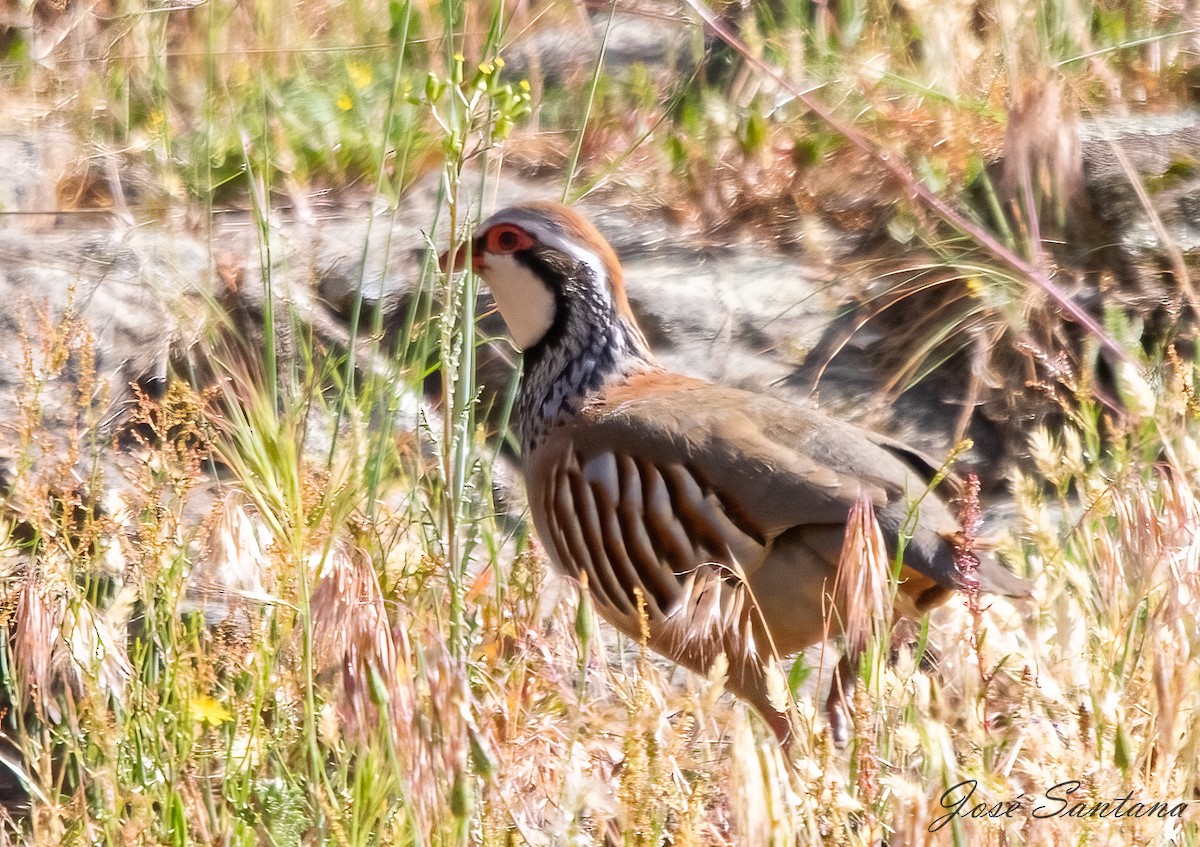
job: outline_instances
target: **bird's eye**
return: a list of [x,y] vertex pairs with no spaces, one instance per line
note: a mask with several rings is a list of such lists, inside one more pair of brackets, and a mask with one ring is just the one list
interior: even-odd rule
[[502,224],[495,226],[488,231],[486,241],[487,251],[498,254],[510,254],[533,246],[533,238],[523,230],[515,226]]

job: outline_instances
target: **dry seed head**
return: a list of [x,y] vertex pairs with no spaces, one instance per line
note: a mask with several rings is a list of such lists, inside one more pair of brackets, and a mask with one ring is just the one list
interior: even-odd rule
[[1061,429],[1062,441],[1062,469],[1069,476],[1073,478],[1081,477],[1086,473],[1087,467],[1081,435],[1078,429],[1067,424]]
[[184,608],[201,610],[210,626],[214,625],[231,616],[234,610],[252,603],[260,603],[272,600],[265,592],[263,578],[272,561],[266,549],[269,545],[269,533],[264,523],[253,516],[245,503],[245,495],[237,491],[231,491],[214,506],[200,556],[188,577]]
[[1044,71],[1039,68],[1030,70],[1028,78],[1014,94],[1006,129],[1003,186],[1007,194],[1023,205],[1034,197],[1052,198],[1066,208],[1076,196],[1083,183],[1081,146],[1078,131],[1077,110],[1063,102],[1061,83],[1055,78],[1047,79]]
[[342,722],[338,707],[331,703],[326,703],[321,706],[317,723],[317,733],[322,744],[331,749],[337,749],[342,740]]
[[402,668],[377,576],[365,551],[354,545],[338,543],[328,552],[319,551],[310,557],[310,567],[318,572],[318,578],[311,599],[313,653],[318,672],[334,672],[341,680],[339,713],[347,734],[365,737],[378,726],[381,707],[386,711],[392,732],[396,737],[411,720],[414,708],[414,696],[406,665]]
[[890,629],[892,604],[889,561],[884,540],[870,501],[865,494],[852,506],[846,525],[845,537],[834,588],[835,607],[842,618],[848,653],[855,655],[865,650],[873,638],[882,637]]
[[728,681],[729,660],[726,654],[722,651],[712,661],[707,672],[706,677],[709,684],[706,690],[704,709],[706,713],[711,712],[717,700],[724,691]]
[[39,710],[44,707],[51,720],[57,720],[60,716],[51,696],[54,687],[51,672],[52,655],[59,638],[65,605],[61,597],[53,596],[45,582],[39,578],[36,569],[30,569],[22,583],[17,604],[13,650],[17,673],[25,694]]
[[1057,441],[1044,426],[1035,426],[1029,434],[1028,439],[1028,448],[1030,456],[1038,472],[1052,482],[1059,479],[1063,458],[1062,450]]
[[56,698],[64,690],[79,696],[93,690],[120,699],[133,672],[125,651],[125,641],[117,630],[128,622],[120,617],[132,607],[126,601],[113,603],[113,619],[105,619],[85,598],[68,596],[69,586],[57,588],[34,569],[24,579],[18,599],[13,653],[18,675],[25,695],[38,711],[55,723],[64,719]]
[[1128,412],[1134,417],[1140,419],[1153,419],[1157,404],[1156,392],[1144,375],[1144,371],[1132,361],[1123,361],[1117,364],[1116,375],[1121,397]]
[[133,677],[133,669],[125,653],[124,640],[103,616],[99,615],[93,606],[82,597],[68,604],[63,620],[62,633],[66,648],[55,652],[55,668],[76,692],[83,692],[96,685],[102,692],[119,700],[123,697],[127,683]]
[[924,64],[924,85],[952,97],[958,93],[962,84],[966,83],[983,50],[974,21],[976,5],[968,0],[945,0],[936,4],[930,4],[914,0],[900,0],[899,5],[922,33],[921,52]]
[[766,666],[764,670],[767,694],[769,703],[776,711],[786,714],[791,700],[786,679],[782,671],[779,661],[772,656],[765,662]]

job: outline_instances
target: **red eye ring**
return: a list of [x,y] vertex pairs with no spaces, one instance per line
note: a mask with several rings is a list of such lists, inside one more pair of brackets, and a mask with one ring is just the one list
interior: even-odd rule
[[534,246],[535,241],[526,231],[512,224],[496,224],[485,233],[484,244],[487,252],[499,255],[509,255]]

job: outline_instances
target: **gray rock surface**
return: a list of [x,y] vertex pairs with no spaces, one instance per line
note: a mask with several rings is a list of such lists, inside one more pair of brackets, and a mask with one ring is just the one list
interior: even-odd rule
[[1191,110],[1167,115],[1108,117],[1085,122],[1080,129],[1086,185],[1097,214],[1110,225],[1112,233],[1130,262],[1146,264],[1170,259],[1169,252],[1175,248],[1186,254],[1200,252],[1200,111]]
[[[9,215],[0,229],[0,295],[9,305],[0,319],[0,467],[16,462],[21,449],[17,425],[30,374],[27,353],[45,342],[41,334],[76,314],[94,338],[97,368],[110,390],[80,405],[77,370],[69,361],[44,380],[38,402],[48,431],[118,421],[134,382],[153,387],[167,378],[170,361],[187,358],[218,311],[234,315],[233,328],[250,352],[260,350],[268,278],[282,358],[294,350],[297,331],[328,349],[345,349],[352,335],[349,321],[361,291],[360,339],[378,317],[385,345],[357,344],[355,362],[361,371],[389,374],[386,350],[405,326],[403,318],[418,289],[429,286],[426,244],[446,245],[446,222],[435,218],[437,183],[433,176],[411,191],[396,211],[363,204],[296,221],[281,214],[269,221],[270,250],[261,249],[259,227],[244,214],[221,215],[206,234],[188,231],[179,221],[132,227],[117,214],[72,217],[48,226],[44,215]],[[817,397],[837,413],[897,434],[935,455],[945,452],[960,411],[954,385],[934,384],[897,400],[880,392],[889,375],[872,369],[869,355],[815,360],[810,351],[843,350],[840,333],[855,320],[840,304],[872,287],[844,266],[832,268],[817,259],[735,244],[719,249],[704,245],[685,225],[592,196],[580,204],[611,240],[624,262],[630,296],[652,343],[670,367],[705,378],[807,401],[820,375]],[[1111,216],[1129,219],[1121,241],[1142,260],[1166,249],[1146,233],[1144,205],[1120,202],[1131,168],[1162,190],[1152,194],[1162,226],[1150,228],[1187,250],[1200,236],[1200,177],[1186,165],[1199,148],[1200,117],[1189,113],[1140,123],[1101,122],[1081,133],[1089,190],[1107,203]],[[60,153],[39,158],[28,140],[11,133],[0,141],[14,150],[14,188],[3,198],[16,212],[45,212]],[[498,206],[530,197],[557,197],[556,182],[507,179],[488,200]],[[501,340],[483,358],[489,390],[504,391],[511,377],[512,350]],[[868,330],[852,336],[843,351],[867,353],[873,345]],[[502,335],[494,318],[484,331]],[[487,311],[488,297],[482,293],[477,309]],[[491,210],[472,208],[471,217]]]
[[608,6],[575,20],[541,28],[521,39],[505,53],[506,76],[516,79],[533,77],[558,82],[586,79],[593,73],[603,47],[606,73],[618,73],[634,65],[649,67],[660,73],[671,71],[679,73],[695,65],[697,41],[702,33],[694,21],[668,6],[662,6],[642,12],[615,11],[610,15]]
[[[12,474],[14,462],[60,457],[73,434],[90,432],[103,442],[131,397],[131,385],[140,383],[154,390],[166,382],[172,351],[188,347],[197,339],[206,300],[211,299],[207,253],[197,242],[145,229],[115,229],[107,222],[100,228],[30,231],[12,227],[0,231],[0,333],[0,480]],[[31,414],[41,419],[36,442],[30,444],[20,429]],[[91,386],[89,357],[94,359],[96,386]]]

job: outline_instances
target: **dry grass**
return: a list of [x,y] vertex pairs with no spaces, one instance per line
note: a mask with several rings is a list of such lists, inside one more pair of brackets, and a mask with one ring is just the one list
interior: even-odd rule
[[[746,708],[720,697],[720,669],[705,681],[671,670],[594,621],[575,588],[550,573],[536,547],[517,555],[489,514],[476,464],[464,548],[461,642],[451,638],[450,603],[456,589],[441,545],[422,540],[443,502],[437,462],[403,463],[370,509],[360,480],[336,479],[304,444],[303,430],[239,390],[239,419],[219,404],[197,418],[203,400],[178,393],[140,401],[138,420],[155,424],[129,468],[129,501],[97,522],[48,532],[13,553],[9,738],[33,801],[23,831],[40,842],[72,837],[208,842],[227,832],[239,840],[462,843],[787,844],[821,839],[841,843],[1190,843],[1198,819],[1031,818],[1029,805],[1054,786],[1075,779],[1086,810],[1119,797],[1196,805],[1199,620],[1195,620],[1200,503],[1189,482],[1200,474],[1193,368],[1174,358],[1160,387],[1126,385],[1141,401],[1137,416],[1110,422],[1103,450],[1090,405],[1059,433],[1036,432],[1030,446],[1048,488],[1029,476],[1015,481],[1020,523],[1007,552],[1038,584],[1035,602],[951,602],[916,639],[894,640],[870,619],[859,623],[868,670],[853,699],[851,749],[837,751],[808,695],[801,695],[795,745],[785,753]],[[1010,819],[979,821],[956,816],[934,834],[928,828],[947,812],[943,792],[969,779],[979,783],[970,803],[1025,799]],[[187,507],[212,496],[204,465],[213,448],[230,472],[201,527],[188,522]],[[374,433],[351,425],[337,448],[352,457]],[[858,531],[870,556],[870,521]]]

